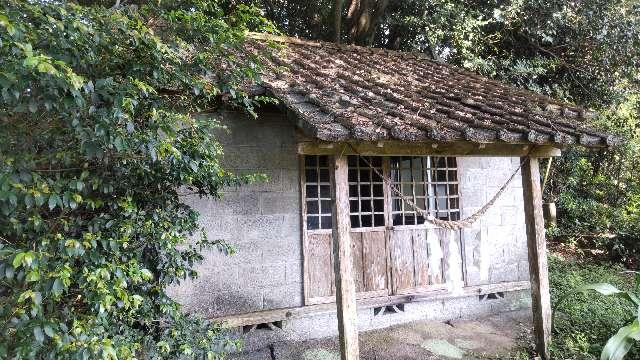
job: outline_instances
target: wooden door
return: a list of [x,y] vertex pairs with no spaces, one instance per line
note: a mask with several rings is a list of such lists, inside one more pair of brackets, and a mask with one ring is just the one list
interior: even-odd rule
[[[367,298],[388,295],[387,249],[385,231],[351,231],[352,241],[352,255],[354,276],[358,298]],[[313,233],[306,236],[307,263],[305,276],[306,288],[305,286],[307,304],[315,304],[333,302],[335,298],[335,290],[333,266],[332,239],[331,233]]]
[[[444,275],[446,270],[449,246],[448,245],[448,230],[441,229],[424,226],[418,227],[394,228],[388,229],[390,258],[391,294],[403,294],[428,291],[434,291],[444,289],[445,285]],[[455,232],[455,241],[459,243],[459,232]]]

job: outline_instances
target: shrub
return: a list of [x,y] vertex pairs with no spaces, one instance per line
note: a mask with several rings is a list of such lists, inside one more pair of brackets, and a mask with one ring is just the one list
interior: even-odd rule
[[[580,263],[564,259],[557,256],[551,256],[549,264],[550,268],[550,279],[552,302],[552,307],[556,313],[554,320],[554,332],[551,350],[552,358],[557,359],[599,359],[603,347],[611,336],[616,333],[619,328],[628,324],[630,319],[637,310],[632,307],[629,302],[623,299],[614,297],[605,297],[592,293],[571,295],[558,307],[558,302],[579,287],[593,283],[610,283],[621,289],[630,290],[634,288],[633,278],[622,273],[623,269],[620,265],[606,264]],[[640,349],[634,347],[628,356],[629,360],[640,357]]]
[[640,164],[637,160],[640,155],[640,136],[638,130],[640,99],[637,95],[630,95],[622,104],[605,112],[600,120],[600,127],[626,138],[626,143],[618,148],[604,149],[595,152],[578,148],[570,149],[554,164],[545,193],[545,200],[556,201],[558,210],[558,227],[552,239],[556,241],[577,243],[578,246],[601,250],[610,256],[611,260],[622,263],[631,268],[637,268],[640,264],[640,179],[637,175],[640,170]]
[[211,135],[216,120],[194,115],[221,107],[225,99],[251,111],[253,103],[240,86],[256,77],[257,65],[248,56],[239,56],[247,27],[269,27],[254,9],[240,5],[227,14],[216,0],[180,0],[107,7],[87,1],[82,6],[71,2],[4,0],[0,12],[0,262],[0,358],[95,358],[114,359],[139,358],[218,357],[229,345],[218,326],[182,314],[179,305],[166,295],[165,288],[195,274],[194,265],[201,260],[200,249],[225,245],[205,237],[197,223],[198,213],[180,201],[181,191],[217,197],[221,187],[249,182],[253,177],[237,177],[221,168],[218,160],[223,150]]

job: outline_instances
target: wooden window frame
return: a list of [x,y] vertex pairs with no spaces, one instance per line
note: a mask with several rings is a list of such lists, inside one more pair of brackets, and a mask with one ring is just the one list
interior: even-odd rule
[[[447,213],[445,220],[458,220],[461,215],[461,205],[458,158],[452,156],[413,155],[415,156],[388,156],[389,173],[388,177],[391,181],[390,187],[397,185],[404,196],[410,197],[412,202],[420,208],[439,218],[440,213]],[[389,189],[390,195],[390,201],[387,205],[390,216],[388,226],[406,229],[435,227],[425,221],[418,223],[417,212],[412,209],[409,204]],[[393,158],[401,158],[402,162],[407,158],[411,159],[409,168],[400,166],[396,167],[391,166]],[[420,170],[422,174],[422,180],[415,180],[414,158],[420,158]],[[433,165],[433,158],[440,158],[444,160],[445,167],[437,167]],[[405,217],[406,213],[414,215],[414,224],[405,224]],[[434,186],[445,185],[445,196],[440,196]],[[447,206],[446,210],[439,209],[439,199],[445,199]],[[445,171],[445,181],[438,181],[438,171]],[[423,185],[423,195],[416,195],[416,185]],[[402,224],[394,224],[394,215],[400,215],[402,219]],[[407,182],[402,176],[403,171],[409,171],[411,179]],[[394,201],[400,201],[401,211],[394,210]],[[411,194],[404,194],[404,188],[407,183],[411,189]],[[457,207],[452,210],[451,205],[451,199],[457,199]],[[449,166],[450,157],[455,159],[455,167]],[[393,171],[397,171],[400,177],[397,181],[393,176]],[[455,170],[455,179],[450,179],[448,174]],[[450,193],[451,186],[455,186],[456,192],[455,196]],[[432,201],[434,205],[433,209],[429,208]],[[418,198],[422,199],[423,203],[417,202]],[[410,211],[404,211],[408,207]],[[435,172],[435,179],[432,178]],[[452,213],[457,215],[452,217]]]
[[[336,300],[334,295],[323,297],[311,297],[309,289],[312,285],[309,279],[309,253],[308,244],[309,236],[320,235],[331,235],[333,229],[307,229],[307,223],[305,161],[305,156],[318,156],[326,154],[299,154],[300,175],[301,213],[302,222],[301,226],[303,249],[303,289],[305,305],[313,305],[332,302]],[[385,226],[351,228],[352,233],[364,232],[383,231],[387,232],[396,228],[400,230],[435,228],[435,226],[427,222],[414,225],[393,225],[391,183],[388,187],[383,180],[384,210]],[[437,284],[432,286],[399,292],[394,295],[420,294],[424,295],[430,293],[439,294],[447,288],[442,284]],[[383,292],[379,291],[367,293],[367,292],[358,293],[358,299],[391,296],[392,278],[390,267],[387,273],[387,289]],[[459,158],[454,156],[439,156],[443,157],[456,157],[456,166],[450,170],[456,170],[456,181],[458,205],[457,212],[461,216],[463,207],[459,183],[461,169]],[[369,157],[380,157],[382,162],[382,173],[385,178],[391,178],[391,158],[396,155],[369,155]],[[463,278],[465,285],[467,280],[466,271],[464,242],[460,237],[460,249],[462,258]],[[387,264],[391,263],[391,253],[389,246],[389,236],[385,236],[387,256]],[[402,156],[430,158],[437,156],[431,155],[397,155]],[[335,290],[335,279],[331,273],[331,285]],[[329,262],[334,263],[332,250]],[[443,263],[442,269],[443,275],[447,264]],[[447,165],[447,176],[450,169]],[[449,198],[446,205],[450,205]],[[329,188],[331,194],[334,190]],[[447,194],[449,189],[447,183]]]
[[[356,159],[355,166],[349,165],[348,171],[355,170],[357,177],[356,181],[348,180],[349,192],[350,211],[349,215],[351,224],[351,232],[366,232],[379,230],[381,231],[385,229],[387,224],[387,212],[386,193],[388,190],[385,185],[384,178],[379,181],[375,181],[376,173],[367,165],[363,166],[360,160],[360,156],[354,155],[349,155],[349,163],[354,156]],[[371,207],[370,211],[362,211],[363,198],[371,202]],[[387,160],[386,157],[380,156],[380,168],[376,167],[380,172],[384,172],[384,165]],[[362,186],[370,186],[370,196],[362,196]],[[371,226],[363,226],[363,216],[371,216]],[[383,225],[375,225],[375,215],[382,215]],[[351,201],[357,201],[359,211],[355,212],[351,211]],[[377,185],[381,186],[383,193],[375,197],[374,188]],[[369,181],[363,181],[361,177],[363,170],[368,171],[369,175]],[[375,204],[375,200],[382,201],[382,211],[376,211]],[[357,186],[357,196],[351,196],[351,186]],[[354,216],[358,218],[358,226],[355,227],[351,220]],[[373,156],[366,156],[370,162]]]

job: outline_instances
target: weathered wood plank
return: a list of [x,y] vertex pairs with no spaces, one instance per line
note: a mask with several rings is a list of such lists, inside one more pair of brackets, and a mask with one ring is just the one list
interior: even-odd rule
[[448,264],[447,260],[449,256],[449,248],[448,243],[447,230],[439,228],[434,231],[436,235],[437,240],[440,247],[442,257],[440,261],[440,265],[441,271],[437,273],[438,278],[434,278],[433,284],[441,284],[445,283],[445,275],[448,270]]
[[387,259],[385,233],[384,231],[362,232],[363,257],[364,275],[364,283],[365,291],[374,291],[386,289],[387,279]]
[[[529,281],[521,281],[486,285],[472,286],[464,288],[464,293],[460,295],[452,295],[447,293],[445,288],[439,292],[431,292],[427,294],[411,294],[388,296],[369,299],[362,299],[357,302],[358,308],[371,308],[401,303],[406,303],[422,301],[432,301],[443,300],[467,296],[482,295],[498,292],[504,292],[526,290],[530,288]],[[229,328],[297,318],[334,312],[336,311],[336,306],[333,302],[329,304],[323,304],[291,308],[268,310],[215,318],[210,319],[216,322],[221,323]]]
[[429,260],[427,238],[427,231],[422,229],[417,229],[413,231],[414,257],[415,286],[420,287],[424,287],[430,285],[429,276]]
[[537,158],[529,157],[523,159],[522,176],[525,216],[527,239],[533,314],[535,341],[538,354],[545,360],[550,358],[549,349],[551,330],[551,311],[546,247],[545,232],[542,205],[542,196],[540,184],[539,163]]
[[309,285],[308,292],[309,299],[320,297],[330,296],[333,294],[332,269],[331,253],[332,251],[332,243],[331,234],[309,234],[306,238],[307,243],[306,248],[308,253],[307,264],[307,276]]
[[356,288],[356,292],[358,293],[366,291],[364,281],[363,247],[363,243],[362,232],[350,232],[351,239],[353,276]]
[[390,237],[391,254],[392,290],[393,293],[397,293],[414,287],[414,265],[412,239],[412,230],[392,230]]
[[333,164],[331,174],[331,183],[333,203],[332,209],[333,225],[332,230],[333,240],[334,268],[336,291],[336,300],[339,336],[339,340],[342,360],[358,360],[359,354],[356,303],[356,290],[353,275],[351,238],[350,233],[348,181],[348,166],[346,156],[332,156]]
[[[390,140],[376,143],[360,142],[352,142],[351,145],[362,155],[428,155],[451,156],[501,156],[520,157],[524,156],[553,157],[561,155],[561,149],[550,145],[537,146],[531,151],[531,145],[493,143],[481,145],[466,142],[437,143],[433,142],[413,143]],[[343,144],[337,143],[323,142],[310,140],[298,143],[298,154],[305,154],[329,155],[335,153],[335,148],[342,148]],[[348,147],[344,150],[344,154],[356,154],[352,148]]]

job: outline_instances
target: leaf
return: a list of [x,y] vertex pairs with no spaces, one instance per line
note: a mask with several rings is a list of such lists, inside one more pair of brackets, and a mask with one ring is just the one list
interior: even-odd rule
[[34,198],[36,206],[40,206],[44,204],[45,198],[41,193],[36,193],[35,195],[34,193]]
[[47,324],[47,325],[44,326],[44,330],[45,334],[51,338],[53,338],[55,334],[54,330],[53,330],[52,326]]
[[50,196],[48,202],[49,209],[52,210],[58,205],[62,203],[60,196],[57,194],[53,194],[51,195]]
[[25,255],[26,254],[22,252],[17,254],[16,255],[13,260],[12,264],[14,268],[18,268],[22,263],[22,261]]
[[33,330],[34,336],[36,340],[38,343],[42,343],[44,340],[44,334],[42,329],[40,326],[36,326]]
[[13,279],[15,270],[14,267],[10,266],[7,266],[5,270],[5,277],[10,280]]
[[41,305],[42,301],[42,294],[39,292],[34,292],[32,296],[32,298],[35,304],[37,305]]
[[608,283],[596,283],[594,284],[588,284],[577,288],[574,292],[584,292],[589,290],[593,290],[603,295],[607,296],[623,292],[619,290],[613,285]]
[[60,278],[56,278],[53,283],[52,287],[52,291],[56,296],[62,294],[64,288],[62,280]]
[[601,360],[622,360],[629,351],[635,340],[640,334],[640,322],[636,320],[632,323],[624,327],[620,328],[618,332],[608,340],[601,354]]
[[30,112],[35,113],[37,111],[38,107],[38,105],[36,101],[31,101],[28,106]]
[[34,197],[31,197],[33,196],[27,194],[24,198],[25,205],[27,208],[31,208],[33,206],[34,202]]

